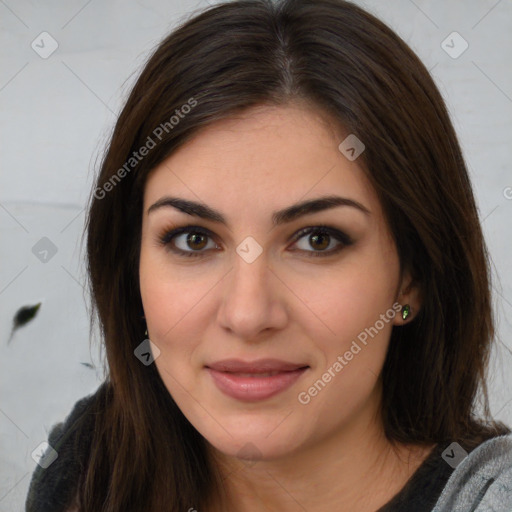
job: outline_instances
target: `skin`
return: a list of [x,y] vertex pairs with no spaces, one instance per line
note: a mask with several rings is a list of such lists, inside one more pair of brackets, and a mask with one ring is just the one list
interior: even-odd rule
[[[210,510],[267,511],[325,510],[373,512],[394,496],[428,455],[433,446],[393,446],[385,439],[379,414],[382,392],[380,377],[392,328],[405,322],[397,313],[306,406],[298,401],[298,394],[309,389],[350,347],[364,329],[372,326],[395,303],[411,305],[410,321],[421,306],[420,293],[400,271],[399,259],[379,202],[357,159],[351,163],[337,148],[347,134],[306,104],[296,103],[280,107],[263,105],[206,127],[150,173],[145,187],[140,266],[140,288],[150,339],[161,351],[155,362],[165,386],[192,425],[204,436],[224,478],[225,504],[212,503]],[[229,398],[216,387],[204,365],[230,357],[248,360],[270,357],[310,366],[291,388],[269,399],[252,403]],[[350,206],[339,206],[304,216],[283,225],[272,226],[272,213],[297,202],[335,194],[362,203],[369,214]],[[311,242],[308,234],[294,242],[290,237],[302,228],[326,224],[347,234],[355,242],[328,256],[310,257],[312,252],[321,252],[322,242]],[[229,225],[193,217],[170,206],[147,211],[149,207],[166,195],[201,202],[223,213]],[[191,253],[198,246],[203,257],[178,256],[158,241],[171,228],[191,225],[206,228],[214,234],[189,245],[184,234],[173,239],[174,246]],[[240,257],[235,248],[250,235],[264,250],[251,264]],[[341,246],[331,237],[325,251]]]

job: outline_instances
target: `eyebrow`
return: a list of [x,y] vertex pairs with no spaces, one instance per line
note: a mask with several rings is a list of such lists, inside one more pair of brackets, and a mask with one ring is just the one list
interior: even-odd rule
[[[371,212],[362,204],[352,199],[334,195],[330,195],[297,203],[273,213],[272,218],[273,225],[275,226],[291,222],[303,216],[310,214],[341,206],[347,206],[352,207],[362,212],[366,215],[371,215]],[[147,214],[166,207],[172,207],[186,214],[226,225],[228,224],[225,217],[218,211],[202,203],[175,197],[164,196],[148,208]]]

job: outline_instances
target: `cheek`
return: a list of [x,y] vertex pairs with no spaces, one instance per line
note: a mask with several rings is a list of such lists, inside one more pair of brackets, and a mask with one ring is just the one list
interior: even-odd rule
[[160,355],[155,362],[169,390],[175,389],[174,378],[187,386],[191,384],[190,368],[198,368],[194,356],[204,337],[204,330],[214,312],[209,307],[212,289],[219,278],[206,268],[195,268],[192,272],[191,267],[170,264],[165,253],[150,248],[142,249],[140,264],[140,290],[150,339],[160,349]]
[[139,273],[140,281],[140,291],[149,331],[155,341],[165,342],[182,318],[186,321],[187,314],[200,299],[200,289],[182,277],[186,274],[186,271],[181,272],[171,265],[167,259],[165,252],[152,247],[147,247],[143,245],[141,252]]
[[[192,316],[197,317],[197,305],[200,300],[197,293],[186,287],[181,287],[176,282],[160,280],[156,272],[143,284],[141,282],[141,292],[148,330],[152,341],[158,345],[161,350],[171,348],[174,344],[185,349],[188,340],[194,337],[194,333],[190,329],[194,327],[191,323]],[[183,332],[189,332],[188,337],[182,337]],[[181,340],[179,344],[174,341],[178,338]]]
[[164,359],[175,331],[179,325],[179,321],[185,314],[189,301],[184,290],[174,282],[169,274],[169,269],[164,260],[156,251],[151,248],[146,249],[142,248],[140,262],[140,291],[150,339],[156,344],[161,351]]
[[[385,358],[396,312],[393,308],[399,271],[398,258],[392,249],[376,251],[373,243],[356,252],[330,273],[315,281],[315,286],[307,285],[307,279],[303,282],[302,291],[308,299],[308,306],[317,316],[314,322],[303,321],[302,327],[308,331],[308,337],[313,340],[319,355],[318,366],[306,386],[313,386],[312,393],[318,396],[315,407],[333,408],[343,414],[364,402],[375,386]],[[344,407],[337,409],[336,403],[343,403]]]
[[[310,324],[318,333],[323,332],[325,338],[335,339],[343,345],[376,322],[391,309],[395,299],[395,290],[398,279],[399,269],[398,261],[391,250],[387,253],[372,250],[358,251],[345,260],[340,266],[332,268],[331,272],[310,279],[306,276],[300,287],[300,296],[307,298],[306,302],[311,312],[315,313],[316,319]],[[394,314],[392,309],[388,316]]]
[[153,266],[147,274],[141,266],[141,293],[148,330],[149,337],[161,352],[155,362],[157,369],[168,391],[178,403],[182,403],[187,398],[186,394],[181,397],[181,389],[190,388],[192,383],[190,374],[191,362],[194,351],[200,340],[198,333],[193,331],[194,325],[190,324],[190,320],[194,311],[193,306],[197,301],[195,293],[187,294],[186,290],[168,278]]
[[299,391],[303,393],[298,398],[312,416],[322,418],[323,429],[331,429],[350,420],[352,416],[363,409],[376,397],[378,380],[385,358],[396,311],[392,309],[393,296],[386,279],[376,282],[377,277],[365,267],[359,270],[353,269],[347,276],[338,276],[336,283],[325,287],[323,294],[318,293],[312,298],[322,320],[312,323],[308,335],[313,341],[318,355],[318,365]]

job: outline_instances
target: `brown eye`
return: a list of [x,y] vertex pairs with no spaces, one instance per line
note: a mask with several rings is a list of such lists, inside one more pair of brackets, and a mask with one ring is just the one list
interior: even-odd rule
[[329,245],[330,239],[330,235],[322,233],[321,234],[311,235],[310,234],[309,241],[309,242],[314,249],[322,250],[326,249]]
[[217,249],[219,248],[212,238],[211,234],[202,228],[191,226],[186,226],[169,231],[160,237],[160,243],[171,251],[181,256],[198,257],[205,255],[207,249]]
[[339,252],[345,247],[353,244],[353,240],[346,234],[334,228],[327,226],[316,226],[303,229],[294,236],[295,244],[301,252],[305,252],[310,256],[328,256]]
[[[353,244],[353,240],[349,236],[335,228],[328,226],[321,225],[317,226],[304,228],[294,235],[293,239],[295,240],[293,246],[297,246],[299,252],[305,253],[309,256],[327,256],[336,254],[344,248]],[[192,226],[185,226],[164,233],[159,239],[160,243],[170,251],[180,256],[193,257],[200,257],[207,256],[207,251],[212,249],[216,250],[220,249],[213,239],[212,233],[200,227]]]
[[191,249],[198,250],[202,249],[206,246],[207,242],[207,236],[201,233],[191,232],[192,233],[187,236],[186,242]]

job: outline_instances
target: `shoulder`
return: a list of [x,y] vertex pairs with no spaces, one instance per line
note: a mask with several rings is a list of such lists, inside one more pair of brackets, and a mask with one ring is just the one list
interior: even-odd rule
[[94,429],[94,417],[93,410],[94,406],[105,393],[107,383],[103,383],[95,392],[77,401],[64,421],[54,425],[51,430],[48,439],[49,446],[33,472],[25,504],[27,512],[65,512],[70,511],[77,490],[78,482],[87,462]]
[[460,459],[444,488],[437,503],[432,512],[454,512],[470,510],[476,512],[510,512],[512,508],[512,433],[490,439],[481,444],[464,457],[464,453],[459,445],[450,446],[442,453],[446,461],[450,458],[455,461]]

